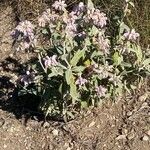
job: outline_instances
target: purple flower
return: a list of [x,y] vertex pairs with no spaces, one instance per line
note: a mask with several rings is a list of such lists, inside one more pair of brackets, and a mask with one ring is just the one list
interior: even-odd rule
[[86,38],[86,33],[83,31],[77,34],[79,38],[80,37],[82,39]]
[[121,84],[120,77],[115,75],[111,75],[109,79],[109,81],[113,82],[116,87],[120,82]]
[[59,0],[60,1],[55,1],[55,3],[51,6],[53,7],[57,10],[62,11],[68,6],[65,4],[65,1]]
[[85,6],[83,2],[81,2],[76,6],[75,6],[73,11],[78,15],[80,15],[83,11],[84,13],[85,7]]
[[87,14],[89,15],[87,16],[89,21],[91,21],[92,20],[94,25],[95,25],[102,28],[105,26],[106,26],[107,22],[107,18],[105,13],[99,11],[101,10],[98,9],[88,9]]
[[107,89],[100,85],[101,86],[97,86],[95,89],[96,92],[99,97],[105,97],[107,90]]
[[104,53],[105,54],[109,54],[109,50],[110,46],[109,44],[109,40],[105,38],[101,35],[99,35],[97,39],[97,41],[100,51],[101,49]]
[[80,86],[85,85],[85,83],[89,82],[88,81],[80,76],[79,76],[75,83],[75,84]]
[[72,23],[68,23],[70,24],[67,24],[66,29],[65,27],[66,35],[69,35],[67,36],[71,37],[69,36],[74,37],[76,36],[77,29],[76,24]]
[[44,63],[46,68],[54,66],[57,66],[58,64],[57,59],[56,61],[57,55],[53,55],[52,57],[46,56],[45,60],[44,58]]
[[31,71],[26,71],[26,74],[21,76],[21,79],[20,77],[19,82],[25,83],[23,84],[26,86],[32,83],[33,82],[34,82],[35,75],[34,74],[34,73],[29,72]]
[[50,10],[51,9],[48,9],[44,12],[43,13],[38,19],[38,22],[40,27],[45,27],[45,26],[50,24],[52,27],[52,25],[59,17],[55,12]]
[[33,31],[35,27],[33,27],[35,26],[30,23],[32,22],[25,20],[27,21],[21,22],[20,22],[18,26],[17,25],[16,30],[23,34],[24,37],[28,37],[29,39],[33,39],[34,38],[34,34]]
[[139,33],[136,33],[134,28],[133,30],[132,28],[132,30],[125,33],[124,34],[123,36],[127,39],[133,41],[134,41],[140,36]]
[[20,43],[20,47],[17,48],[19,51],[20,49],[23,50],[30,48],[30,46],[34,47],[36,44],[36,39],[34,33],[34,27],[35,29],[34,25],[31,24],[31,22],[26,20],[27,21],[20,22],[13,32],[12,31],[12,35],[11,33],[12,37],[18,40],[18,37],[21,36],[21,39],[19,39]]

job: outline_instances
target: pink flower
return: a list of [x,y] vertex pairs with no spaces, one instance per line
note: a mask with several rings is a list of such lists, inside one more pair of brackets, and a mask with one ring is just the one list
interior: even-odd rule
[[120,77],[115,75],[111,75],[109,79],[109,81],[113,82],[116,87],[120,82],[121,84]]
[[107,22],[107,18],[105,13],[99,11],[101,10],[98,9],[88,9],[87,14],[89,15],[87,16],[89,21],[92,20],[94,25],[95,25],[102,28],[105,26],[106,26]]
[[18,81],[24,83],[25,87],[26,86],[34,82],[35,75],[34,74],[34,73],[29,72],[31,71],[26,71],[26,74],[21,76],[20,80]]
[[55,12],[50,10],[51,9],[48,9],[44,12],[43,12],[42,16],[38,18],[38,22],[40,27],[44,27],[49,24],[51,24],[59,18],[59,17]]
[[85,83],[89,82],[88,81],[80,76],[79,76],[75,83],[75,84],[80,86],[85,85]]
[[75,6],[73,11],[78,15],[80,15],[83,11],[84,13],[85,7],[85,6],[83,2],[81,2],[77,5],[79,6]]
[[133,30],[132,28],[132,30],[125,33],[124,34],[123,36],[127,39],[133,41],[134,41],[140,36],[139,33],[136,33],[134,28]]
[[46,19],[45,21],[44,17],[40,17],[38,20],[39,26],[41,27],[45,27],[46,25]]
[[33,39],[34,36],[33,31],[35,27],[33,27],[35,26],[30,23],[32,22],[26,20],[26,21],[22,22],[21,21],[17,27],[16,26],[16,30],[17,30],[21,33],[23,33],[23,36],[28,37],[32,39]]
[[53,7],[57,10],[62,11],[68,6],[65,4],[65,1],[59,0],[60,1],[55,1],[55,3],[51,6]]
[[70,24],[67,24],[65,31],[66,31],[66,36],[67,34],[70,38],[71,35],[71,37],[75,37],[76,35],[77,29],[76,24],[72,23],[68,23]]
[[97,86],[95,89],[96,92],[99,97],[105,97],[107,89],[100,85],[101,86]]
[[105,54],[109,54],[109,50],[110,46],[109,44],[109,40],[105,38],[101,35],[99,35],[97,39],[97,41],[100,51],[101,49],[104,53]]
[[44,63],[46,68],[54,66],[57,66],[58,64],[57,59],[56,61],[57,55],[53,55],[52,57],[46,56],[45,60],[44,58]]

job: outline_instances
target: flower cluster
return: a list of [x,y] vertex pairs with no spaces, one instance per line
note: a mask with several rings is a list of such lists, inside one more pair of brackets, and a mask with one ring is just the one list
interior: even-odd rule
[[[21,38],[21,46],[28,50],[38,36],[39,40],[44,41],[44,44],[39,44],[35,52],[38,54],[38,61],[30,68],[37,70],[36,77],[34,73],[27,71],[25,75],[21,76],[20,81],[30,88],[28,85],[34,81],[35,89],[40,89],[43,100],[43,110],[48,114],[56,114],[60,113],[63,117],[62,112],[65,113],[69,112],[72,108],[75,109],[83,104],[82,102],[86,102],[88,106],[92,104],[97,105],[100,100],[108,97],[115,98],[125,89],[129,87],[127,85],[129,74],[133,74],[138,73],[139,66],[148,65],[148,60],[144,61],[144,56],[140,50],[140,46],[135,42],[140,35],[133,29],[125,33],[123,31],[130,29],[121,22],[119,26],[117,21],[118,32],[114,34],[110,34],[110,30],[107,30],[106,26],[108,18],[107,18],[106,14],[95,8],[90,0],[87,6],[81,2],[71,11],[66,10],[67,6],[63,0],[58,0],[53,4],[51,9],[47,9],[38,19],[38,24],[36,28],[28,21],[21,22],[16,28],[12,34],[14,37]],[[135,57],[131,62],[130,58]]]
[[18,82],[20,82],[24,84],[26,86],[34,82],[35,74],[29,71],[26,71],[26,74],[21,76],[21,78],[19,78]]
[[62,11],[68,6],[65,4],[65,1],[59,0],[57,2],[56,0],[52,6],[53,7],[57,10]]
[[54,23],[59,17],[55,12],[50,10],[51,9],[48,9],[44,12],[43,13],[38,19],[38,22],[40,27],[46,27],[44,26],[49,25],[51,28],[54,24]]
[[75,5],[73,12],[75,12],[76,15],[80,15],[83,11],[84,12],[86,7],[83,2],[80,2],[76,7]]
[[110,44],[109,46],[110,43],[108,39],[103,37],[102,35],[99,35],[97,39],[96,38],[99,49],[103,51],[105,55],[106,54],[109,54]]
[[102,12],[98,9],[94,9],[96,8],[92,9],[88,9],[87,12],[87,17],[89,22],[91,22],[92,21],[94,25],[95,25],[102,28],[105,26],[106,26],[107,22],[107,18],[105,13]]
[[20,49],[22,50],[30,48],[30,46],[34,47],[36,44],[36,39],[34,33],[35,26],[29,21],[25,20],[27,21],[20,22],[16,28],[14,28],[16,29],[12,31],[12,34],[11,34],[14,39],[18,39],[19,37],[20,35],[21,37],[21,41],[23,41],[19,44],[21,45],[18,49],[18,50]]
[[97,86],[95,89],[96,92],[98,97],[105,97],[106,95],[107,89],[104,87],[100,85],[101,86]]
[[125,33],[124,34],[123,36],[128,40],[131,41],[136,41],[139,36],[140,36],[139,33],[136,33],[134,28],[133,30],[132,28],[132,30]]
[[44,63],[45,67],[46,68],[54,66],[57,66],[58,64],[57,59],[56,61],[57,55],[54,55],[50,57],[48,56],[47,55],[44,59]]
[[88,82],[85,78],[83,78],[80,76],[79,76],[75,83],[77,83],[75,84],[80,86],[80,87],[84,85]]

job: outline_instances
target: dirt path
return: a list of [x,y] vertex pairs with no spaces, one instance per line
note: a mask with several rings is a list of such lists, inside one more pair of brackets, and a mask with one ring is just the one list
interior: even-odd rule
[[0,149],[13,150],[42,150],[40,149],[49,150],[87,150],[149,150],[150,146],[150,103],[148,95],[144,92],[143,95],[139,95],[131,98],[129,96],[127,100],[122,100],[116,104],[112,105],[105,105],[98,109],[92,110],[92,111],[77,119],[66,124],[55,122],[50,121],[45,123],[34,120],[29,120],[26,127],[21,124],[21,120],[17,120],[13,114],[0,109]]

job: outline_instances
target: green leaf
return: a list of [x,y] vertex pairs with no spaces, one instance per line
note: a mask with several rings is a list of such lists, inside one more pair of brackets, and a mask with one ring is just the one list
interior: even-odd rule
[[87,46],[91,46],[91,42],[89,38],[89,37],[85,39],[85,45]]
[[79,73],[83,72],[83,70],[87,67],[81,66],[76,66],[72,68],[72,71],[75,72]]
[[88,0],[87,6],[89,7],[87,8],[93,9],[94,8],[94,4],[93,4],[92,0]]
[[122,62],[121,65],[124,67],[130,67],[128,68],[132,67],[132,64],[126,62]]
[[137,46],[137,51],[136,52],[138,60],[136,61],[141,62],[142,61],[143,55],[142,51],[140,46]]
[[70,85],[70,94],[72,98],[73,102],[74,104],[75,102],[78,98],[77,88],[75,84],[73,83],[71,84]]
[[123,21],[120,25],[120,33],[118,34],[122,35],[124,31],[124,30],[129,31],[130,31],[130,29]]
[[94,51],[91,56],[91,58],[98,57],[99,56],[103,56],[105,54],[101,51]]
[[43,29],[42,32],[42,34],[48,34],[48,33],[47,29]]
[[113,58],[114,64],[118,66],[119,65],[120,65],[123,60],[123,59],[122,55],[119,54],[119,52],[115,52],[113,56]]
[[98,28],[95,26],[93,26],[91,30],[91,34],[93,35],[97,35],[99,32]]
[[74,55],[72,59],[71,58],[71,62],[70,62],[72,66],[76,66],[79,61],[83,56],[84,58],[85,50],[78,50]]
[[88,107],[88,103],[85,101],[81,101],[81,107],[83,108],[87,108]]
[[148,58],[144,60],[143,63],[144,66],[149,66],[150,64],[150,58]]
[[74,77],[73,76],[72,71],[73,70],[69,69],[65,72],[65,76],[67,84],[70,85],[71,84]]

